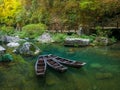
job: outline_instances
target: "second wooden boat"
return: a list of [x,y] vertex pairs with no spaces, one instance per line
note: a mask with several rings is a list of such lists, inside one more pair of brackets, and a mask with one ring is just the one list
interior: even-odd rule
[[52,68],[60,72],[65,72],[67,69],[68,68],[62,65],[53,58],[52,58],[49,56],[44,56],[44,59],[46,59],[48,65]]
[[77,61],[64,58],[54,55],[50,54],[49,57],[53,58],[60,63],[66,65],[77,68],[79,68],[85,65],[86,63],[85,62],[81,62]]

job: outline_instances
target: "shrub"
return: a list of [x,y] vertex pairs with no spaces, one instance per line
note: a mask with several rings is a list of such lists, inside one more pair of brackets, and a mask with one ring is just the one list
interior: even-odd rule
[[109,39],[109,44],[112,44],[116,42],[118,40],[114,37],[110,38]]
[[102,27],[98,26],[95,28],[96,30],[97,35],[103,37],[107,37],[111,34],[111,30],[102,30]]
[[20,37],[24,38],[25,37],[34,38],[42,34],[47,28],[47,26],[43,24],[39,23],[40,24],[30,24],[23,27],[22,30]]
[[7,26],[3,26],[2,28],[1,26],[1,33],[2,31],[5,35],[6,34],[10,35],[14,33],[14,27]]
[[67,36],[66,34],[56,33],[58,34],[54,34],[53,36],[53,40],[56,42],[63,42]]

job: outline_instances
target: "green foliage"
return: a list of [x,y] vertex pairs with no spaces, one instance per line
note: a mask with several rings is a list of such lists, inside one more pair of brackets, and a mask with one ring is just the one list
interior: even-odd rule
[[1,3],[0,8],[0,23],[4,23],[8,25],[9,26],[13,25],[15,21],[15,17],[21,12],[22,8],[22,6],[20,0],[5,0],[1,2],[0,3]]
[[14,27],[7,26],[3,26],[2,25],[1,30],[2,33],[10,35],[14,33]]
[[[77,30],[80,24],[81,25],[84,27],[84,26],[88,26],[89,24],[98,22],[103,21],[107,19],[112,16],[120,14],[119,13],[120,4],[119,0],[103,0],[105,1],[97,0],[0,0],[0,23],[4,32],[8,34],[12,34],[13,32],[12,28],[9,28],[5,29],[5,26],[2,25],[10,26],[14,26],[23,27],[23,31],[22,32],[18,32],[15,34],[17,34],[24,38],[29,36],[31,38],[38,36],[38,33],[35,32],[37,31],[39,32],[39,36],[46,28],[45,24],[46,25],[51,27],[48,28],[61,28],[67,30],[73,29]],[[102,31],[101,27],[96,27],[97,31],[97,34],[101,36],[106,36],[110,33],[109,29],[108,31]],[[39,30],[38,30],[35,28],[39,26],[35,26],[33,25],[37,23],[42,23]],[[58,26],[55,24],[52,23],[58,23]]]
[[112,44],[116,42],[118,40],[114,37],[110,38],[109,39],[110,44]]
[[102,27],[98,26],[96,28],[96,32],[98,36],[104,37],[108,37],[109,34],[111,34],[111,30],[102,30]]
[[64,42],[64,41],[67,36],[66,34],[62,34],[58,33],[53,35],[52,36],[54,41],[57,42]]
[[93,3],[93,1],[85,0],[81,2],[80,3],[80,7],[83,11],[84,10],[90,9],[90,8]]
[[80,38],[89,39],[90,39],[91,43],[92,42],[95,40],[96,36],[97,35],[88,35],[90,36],[86,35],[81,35]]
[[47,30],[47,26],[43,24],[39,23],[40,24],[31,24],[27,25],[22,28],[21,37],[25,37],[34,38],[40,35],[46,30]]

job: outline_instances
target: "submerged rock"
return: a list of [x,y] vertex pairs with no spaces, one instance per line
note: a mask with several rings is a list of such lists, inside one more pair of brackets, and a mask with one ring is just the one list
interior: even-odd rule
[[90,44],[90,39],[77,38],[66,38],[64,44],[64,45],[71,46],[86,46]]
[[96,69],[101,69],[102,67],[102,65],[98,63],[92,63],[90,66],[91,68]]
[[100,79],[101,80],[105,79],[109,79],[113,77],[112,73],[96,73],[95,77],[97,78],[95,79]]
[[44,33],[36,40],[42,43],[48,43],[53,42],[53,40],[50,34],[48,33]]
[[32,43],[28,42],[25,42],[24,44],[19,47],[15,50],[14,51],[14,52],[19,53],[23,55],[35,55],[39,54],[40,50],[39,48]]
[[10,42],[12,43],[8,43],[7,46],[10,47],[17,47],[21,44],[14,42]]

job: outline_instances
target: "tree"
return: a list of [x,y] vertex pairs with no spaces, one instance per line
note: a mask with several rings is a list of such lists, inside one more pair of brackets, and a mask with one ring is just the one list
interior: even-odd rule
[[21,12],[22,8],[21,2],[17,0],[2,0],[1,4],[0,5],[0,13],[1,11],[0,16],[0,23],[2,23],[6,24],[10,26],[11,24],[12,26],[15,21],[15,17]]

